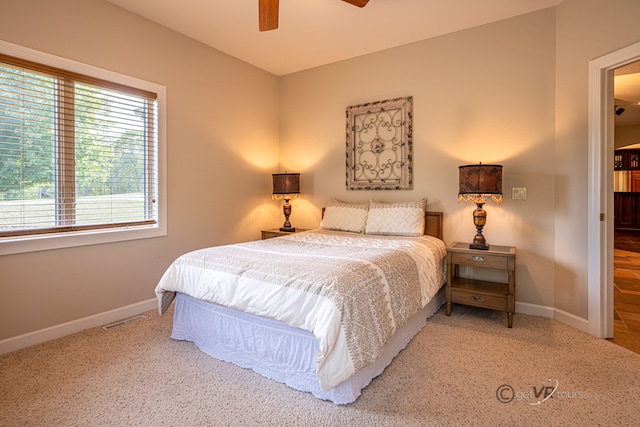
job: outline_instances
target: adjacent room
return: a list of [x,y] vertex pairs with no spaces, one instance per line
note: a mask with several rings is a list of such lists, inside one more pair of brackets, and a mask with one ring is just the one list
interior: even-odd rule
[[[534,419],[559,424],[632,425],[640,418],[628,400],[640,390],[640,218],[636,173],[640,168],[640,3],[636,0],[393,0],[209,0],[2,0],[0,8],[0,312],[0,425],[518,425]],[[360,283],[358,297],[315,289],[317,282]],[[224,296],[190,285],[210,276],[219,277]],[[420,284],[406,299],[396,299],[396,280]],[[299,377],[290,360],[304,357],[307,373]],[[390,318],[390,324],[371,329],[369,318]],[[340,313],[332,310],[346,300],[358,301]],[[241,340],[255,355],[232,346]],[[213,323],[226,335],[211,333]]]

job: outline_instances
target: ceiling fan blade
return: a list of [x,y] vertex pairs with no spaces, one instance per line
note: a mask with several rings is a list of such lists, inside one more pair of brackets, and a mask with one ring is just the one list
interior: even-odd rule
[[342,0],[344,1],[351,4],[359,7],[363,7],[367,4],[369,0]]
[[266,31],[273,30],[278,28],[279,0],[259,0],[259,31]]

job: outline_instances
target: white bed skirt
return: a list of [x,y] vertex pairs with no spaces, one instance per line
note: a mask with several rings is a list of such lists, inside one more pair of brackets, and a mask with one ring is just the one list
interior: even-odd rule
[[218,359],[233,363],[244,368],[249,368],[265,377],[281,382],[296,390],[309,392],[318,398],[331,401],[337,404],[347,404],[355,401],[372,379],[381,374],[394,358],[424,326],[426,322],[444,303],[444,287],[438,293],[426,307],[419,312],[406,324],[395,332],[378,360],[362,369],[349,379],[327,392],[321,389],[315,370],[315,357],[318,346],[318,342],[312,333],[301,329],[291,327],[281,322],[249,314],[192,298],[185,294],[177,293],[172,335],[172,339],[192,341],[204,352]]

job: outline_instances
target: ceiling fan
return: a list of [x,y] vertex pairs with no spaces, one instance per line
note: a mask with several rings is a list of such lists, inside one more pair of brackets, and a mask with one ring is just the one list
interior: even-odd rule
[[[279,0],[259,0],[259,31],[267,31],[276,29],[278,26]],[[363,7],[367,4],[369,0],[342,0],[359,7]]]

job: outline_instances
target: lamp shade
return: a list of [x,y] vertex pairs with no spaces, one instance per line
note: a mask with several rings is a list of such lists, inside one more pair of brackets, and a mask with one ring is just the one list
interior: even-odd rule
[[502,165],[485,164],[481,164],[459,166],[459,201],[473,201],[478,198],[483,198],[486,196],[490,196],[496,204],[502,203]]
[[279,174],[273,174],[273,192],[272,199],[291,199],[298,198],[300,194],[300,173],[281,173]]

